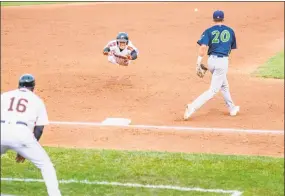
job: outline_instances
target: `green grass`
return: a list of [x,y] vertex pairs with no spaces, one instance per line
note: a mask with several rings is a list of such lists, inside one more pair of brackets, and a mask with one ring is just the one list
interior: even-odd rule
[[67,3],[71,3],[69,2],[47,2],[43,1],[39,2],[41,1],[37,2],[36,1],[34,2],[26,2],[28,1],[22,2],[9,2],[1,1],[1,6],[18,6],[31,5],[35,5],[48,4],[52,4]]
[[[112,182],[150,184],[159,185],[163,184],[168,185],[188,187],[199,187],[209,189],[239,190],[244,192],[243,196],[281,196],[284,192],[284,161],[282,158],[260,157],[238,156],[229,156],[198,154],[169,153],[147,152],[135,152],[104,150],[66,149],[57,148],[45,148],[50,156],[55,166],[57,173],[59,179],[71,179],[95,181],[107,181]],[[185,192],[173,190],[164,190],[141,188],[132,188],[116,186],[102,185],[66,184],[59,184],[63,195],[76,196],[114,195],[119,196],[138,195],[136,196],[157,195],[161,196],[168,195],[190,195],[204,196],[228,195],[226,194],[192,192]],[[38,169],[33,166],[29,161],[18,165],[14,160],[15,152],[10,152],[1,158],[1,177],[28,178],[42,179],[41,175]],[[35,183],[13,182],[1,181],[1,193],[30,196],[37,195],[46,195],[46,192],[44,183]]]
[[269,59],[265,64],[258,68],[259,69],[255,72],[254,73],[255,76],[267,78],[284,79],[284,51],[282,51],[275,56]]

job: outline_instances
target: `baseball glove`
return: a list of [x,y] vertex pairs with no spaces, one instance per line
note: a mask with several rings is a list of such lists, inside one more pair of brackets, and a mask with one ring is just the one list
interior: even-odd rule
[[208,68],[203,64],[199,64],[201,65],[197,65],[196,68],[196,74],[201,78],[203,78],[206,73],[208,70]]

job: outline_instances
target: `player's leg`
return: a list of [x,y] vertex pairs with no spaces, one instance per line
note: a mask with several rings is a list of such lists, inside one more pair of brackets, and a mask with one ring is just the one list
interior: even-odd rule
[[19,142],[19,138],[17,133],[13,129],[15,126],[8,124],[1,123],[1,155],[6,153],[10,148],[11,145],[14,145],[18,143]]
[[230,91],[229,89],[229,85],[227,77],[225,77],[225,78],[222,85],[221,90],[222,93],[224,98],[225,103],[229,110],[233,107],[234,107],[234,103],[231,97]]
[[239,106],[235,106],[235,105],[232,99],[230,92],[228,80],[226,75],[225,75],[223,83],[221,89],[222,95],[223,93],[224,100],[229,111],[231,116],[235,116],[239,111]]
[[239,106],[235,106],[235,105],[231,97],[230,90],[229,91],[229,86],[227,78],[224,81],[223,85],[222,86],[221,91],[223,95],[226,105],[229,111],[231,116],[235,116],[239,112],[240,108]]
[[210,57],[208,60],[208,65],[210,70],[212,74],[211,82],[210,87],[208,90],[203,93],[190,104],[188,104],[184,114],[184,119],[186,120],[197,110],[201,107],[208,101],[214,97],[214,95],[218,93],[223,83],[225,74],[225,70],[223,69],[223,65],[221,61],[221,59],[217,58]]
[[45,151],[35,138],[31,135],[32,136],[28,138],[24,141],[22,146],[12,146],[12,149],[28,160],[30,160],[36,167],[40,169],[47,188],[48,195],[51,196],[60,196],[61,194],[59,188],[56,172],[54,167],[49,157]]
[[44,150],[36,140],[33,135],[29,128],[23,125],[11,124],[7,124],[1,123],[1,155],[5,153],[7,149],[11,149],[15,151],[22,156],[31,161],[41,170],[44,179],[48,190],[48,194],[51,196],[59,196],[61,195],[58,188],[58,183],[56,175],[55,170],[48,156]]
[[223,82],[222,71],[221,69],[216,69],[213,73],[212,77],[211,82],[210,88],[202,94],[191,104],[194,109],[197,110],[209,100],[213,98],[215,94],[217,94],[219,91],[221,87]]

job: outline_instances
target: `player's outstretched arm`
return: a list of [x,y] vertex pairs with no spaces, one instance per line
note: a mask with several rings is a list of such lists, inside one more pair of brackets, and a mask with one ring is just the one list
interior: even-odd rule
[[206,53],[207,47],[207,46],[203,44],[199,46],[198,52],[197,65],[200,65],[203,57],[204,57]]
[[108,55],[110,51],[110,48],[109,47],[105,47],[103,51],[104,56],[105,55]]
[[208,69],[206,68],[204,64],[202,64],[202,60],[203,58],[206,54],[207,49],[207,45],[203,44],[202,43],[199,47],[198,52],[198,56],[196,64],[196,74],[201,78],[203,78],[206,73]]
[[198,46],[199,45],[198,51],[197,66],[200,67],[200,65],[204,56],[206,55],[207,47],[208,46],[209,46],[210,41],[210,37],[208,31],[209,30],[205,30],[198,41],[197,42]]

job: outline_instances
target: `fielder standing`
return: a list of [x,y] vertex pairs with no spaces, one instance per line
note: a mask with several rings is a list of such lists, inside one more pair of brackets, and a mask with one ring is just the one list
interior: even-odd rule
[[224,12],[219,10],[218,10],[213,13],[214,26],[209,28],[204,31],[200,39],[197,43],[200,45],[198,53],[199,53],[196,70],[198,76],[203,78],[205,71],[201,63],[202,59],[205,54],[208,46],[208,50],[207,54],[209,55],[208,62],[208,68],[212,75],[211,83],[210,88],[206,91],[190,104],[187,105],[184,115],[185,120],[189,119],[193,113],[197,110],[209,100],[217,93],[221,90],[226,104],[228,108],[230,115],[233,116],[237,115],[241,107],[235,105],[231,97],[229,89],[229,84],[227,78],[228,67],[229,61],[229,57],[231,50],[237,48],[235,34],[233,29],[223,24],[224,18]]

